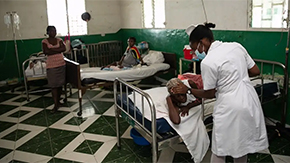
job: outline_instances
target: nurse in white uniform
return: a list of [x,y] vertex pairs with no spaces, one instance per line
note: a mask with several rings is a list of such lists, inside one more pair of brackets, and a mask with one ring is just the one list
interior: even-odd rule
[[[238,43],[233,42],[229,43],[214,40],[212,32],[209,28],[213,28],[216,26],[211,23],[207,23],[204,25],[198,25],[191,31],[189,40],[191,48],[193,49],[198,57],[203,60],[201,63],[201,72],[204,86],[204,90],[190,89],[191,92],[194,96],[202,98],[216,98],[216,101],[213,114],[214,124],[212,138],[212,153],[211,162],[225,162],[225,156],[232,156],[235,162],[247,162],[247,154],[257,152],[268,148],[268,141],[264,118],[260,102],[257,94],[253,86],[251,85],[249,77],[260,75],[259,69],[244,47]],[[186,93],[189,88],[182,86],[173,88],[174,93]]]

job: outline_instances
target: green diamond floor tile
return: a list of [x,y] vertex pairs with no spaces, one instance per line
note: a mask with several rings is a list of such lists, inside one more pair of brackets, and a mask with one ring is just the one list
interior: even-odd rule
[[44,142],[48,142],[50,139],[50,137],[48,129],[46,129],[44,130],[40,133],[32,138],[24,144],[21,146],[31,146],[35,144],[40,144]]
[[47,141],[43,142],[35,144],[30,144],[26,143],[21,146],[17,148],[17,150],[22,151],[33,153],[49,156],[53,156],[52,152],[52,148],[51,143],[50,141]]
[[116,136],[116,134],[115,129],[111,127],[111,126],[102,115],[100,118],[99,118],[84,131],[84,132],[88,133],[99,134],[103,135]]
[[[86,90],[85,96],[84,94],[83,99],[87,99],[90,98],[90,99],[94,97],[100,93],[102,91],[89,90],[87,92]],[[75,93],[68,97],[71,98],[78,98],[78,92]]]
[[[127,130],[130,125],[130,124],[123,119],[124,118],[119,118],[120,133],[121,135]],[[111,126],[113,128],[116,130],[116,122],[115,117],[109,116],[103,116],[106,120]]]
[[40,126],[49,126],[53,124],[68,114],[70,114],[69,112],[59,111],[53,114],[48,110],[45,109],[31,117],[26,119],[27,120],[22,121],[21,123],[33,125]]
[[[93,110],[95,113],[95,109],[94,106],[89,102],[85,102],[87,103],[82,103],[82,108],[83,112],[85,110]],[[79,106],[78,108],[74,110],[74,112],[78,112],[79,110]]]
[[113,99],[114,98],[114,94],[110,93],[107,93],[100,98],[109,98]]
[[5,92],[9,90],[10,90],[12,89],[7,86],[3,86],[1,87],[0,88],[0,93]]
[[31,107],[44,108],[45,108],[53,104],[54,104],[54,102],[52,98],[53,97],[43,97],[39,98],[28,103],[23,106]]
[[102,114],[106,112],[114,103],[112,102],[96,101],[92,101],[93,103],[96,107],[96,113],[98,114]]
[[76,104],[78,102],[74,102],[68,101],[63,104],[65,107],[70,107]]
[[58,139],[67,137],[76,136],[80,133],[78,132],[76,132],[63,130],[51,128],[47,129],[49,130],[49,132],[51,140],[58,140]]
[[174,158],[173,159],[173,163],[187,163],[192,161],[190,161],[191,159],[191,155],[188,153],[175,152]]
[[[265,163],[274,163],[274,161],[271,155],[270,154],[266,154],[257,153],[253,154],[248,154],[248,162],[252,162]],[[233,162],[232,160],[231,162]]]
[[[120,150],[117,146],[117,143],[107,155],[103,161],[104,162],[110,162],[117,159],[118,158],[124,157],[132,155],[133,152],[131,150],[126,144],[123,140],[121,143],[121,147]],[[119,160],[121,162],[125,161],[123,159],[123,161]]]
[[53,153],[55,155],[59,152],[66,146],[74,139],[79,135],[77,134],[67,134],[70,136],[61,137],[57,139],[52,139],[51,141]]
[[19,116],[19,118],[31,112],[28,111],[20,110],[8,116],[11,117],[18,118]]
[[[31,91],[39,91],[41,92],[31,93],[30,94],[34,95],[38,95],[42,96],[47,94],[51,92],[50,88],[46,87],[42,87],[38,88]],[[44,90],[46,91],[41,91]]]
[[52,158],[52,159],[47,162],[50,163],[79,163],[79,162],[67,160],[55,158]]
[[1,94],[0,95],[0,103],[4,101],[8,100],[17,96],[20,96],[17,94],[3,93]]
[[25,87],[21,87],[14,90],[21,92],[25,91]]
[[17,141],[18,140],[29,133],[31,131],[22,130],[18,129],[14,131],[7,135],[2,138],[3,139],[14,141]]
[[19,106],[6,105],[0,104],[0,115],[1,115],[16,108]]
[[78,146],[74,151],[75,152],[77,152],[89,154],[95,154],[96,151],[102,146],[103,142],[99,142],[90,140],[86,140]]
[[269,149],[270,153],[277,154],[275,153],[279,153],[280,149],[284,147],[285,146],[290,145],[290,141],[289,141],[286,139],[282,137],[278,137],[274,139],[270,142],[269,146],[270,144]]
[[4,148],[0,148],[0,159],[7,155],[8,154],[12,151],[14,151],[9,149]]
[[87,118],[78,117],[74,117],[72,118],[66,122],[64,123],[66,124],[79,126],[80,125],[85,121],[86,121]]
[[23,97],[21,97],[17,99],[12,102],[23,102],[27,100],[27,98]]
[[140,156],[144,156],[145,157],[150,156],[152,155],[151,150],[152,149],[151,145],[143,146],[141,146],[137,144],[132,140],[134,139],[127,139],[123,138],[121,139],[123,143],[124,141],[126,144],[131,150],[132,151],[139,155],[140,152]]
[[139,158],[134,154],[129,154],[131,155],[128,155],[118,158],[114,160],[108,161],[104,161],[102,162],[117,163],[139,163],[141,162]]
[[276,154],[281,155],[290,156],[290,144],[286,144],[286,145],[278,149],[272,153],[270,154]]
[[0,121],[0,132],[1,132],[13,126],[14,124],[15,126],[15,123],[5,122]]

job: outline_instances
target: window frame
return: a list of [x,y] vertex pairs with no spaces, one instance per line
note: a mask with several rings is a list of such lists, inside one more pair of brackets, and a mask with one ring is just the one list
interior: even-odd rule
[[164,22],[162,24],[165,26],[163,27],[156,27],[156,9],[155,5],[156,1],[155,3],[156,0],[147,0],[149,1],[151,1],[152,17],[153,17],[151,23],[152,27],[146,27],[145,24],[145,16],[144,1],[146,1],[146,0],[141,0],[141,5],[142,11],[141,9],[142,19],[142,28],[147,29],[166,29],[166,15],[165,6],[166,0],[162,0],[164,1]]
[[[75,36],[86,35],[88,34],[88,26],[87,22],[84,21],[86,25],[85,29],[84,27],[85,33],[81,33],[80,35],[79,31],[77,34],[72,34],[71,31],[72,26],[71,25],[73,20],[70,20],[69,12],[70,8],[69,10],[69,3],[71,2],[67,2],[70,0],[64,0],[65,4],[65,12],[66,22],[65,24],[67,32],[66,34],[62,33],[59,33],[59,35],[56,35],[62,37],[69,35],[68,34],[71,36]],[[46,8],[47,12],[47,21],[48,25],[50,25],[49,20],[49,16],[48,1],[50,0],[46,0],[46,4],[47,4]],[[86,11],[86,0],[83,0],[85,9]],[[81,16],[82,15],[78,16],[81,17]]]
[[[253,9],[252,5],[254,0],[247,0],[248,5],[247,6],[247,16],[248,14],[247,19],[248,19],[247,22],[247,27],[249,30],[256,31],[279,31],[279,32],[288,30],[288,28],[290,27],[290,23],[288,20],[288,24],[285,25],[288,27],[281,27],[279,28],[275,27],[271,28],[267,27],[252,27],[252,16],[253,12],[252,8]],[[288,15],[286,19],[283,21],[286,21],[287,24],[287,19],[289,19],[290,20],[289,18],[290,14],[289,9],[285,12],[289,13],[286,15]],[[289,2],[288,5],[288,9],[290,5],[290,4]],[[287,1],[289,0],[285,0]]]

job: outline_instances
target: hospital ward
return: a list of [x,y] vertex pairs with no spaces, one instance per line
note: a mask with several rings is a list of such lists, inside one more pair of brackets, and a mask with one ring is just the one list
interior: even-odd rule
[[0,0],[0,13],[3,17],[0,30],[0,163],[143,163],[290,163],[290,107],[289,84],[290,0],[117,0]]

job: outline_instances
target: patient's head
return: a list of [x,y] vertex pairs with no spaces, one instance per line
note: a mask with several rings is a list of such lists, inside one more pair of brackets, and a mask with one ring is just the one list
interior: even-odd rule
[[172,88],[182,86],[180,85],[184,85],[182,81],[180,79],[176,78],[173,78],[167,82],[166,86],[170,95],[171,96],[173,101],[177,103],[185,103],[187,99],[187,98],[186,94],[173,94],[172,89]]
[[129,37],[128,41],[127,39],[128,45],[128,46],[133,47],[134,46],[136,42],[136,38],[134,37]]

